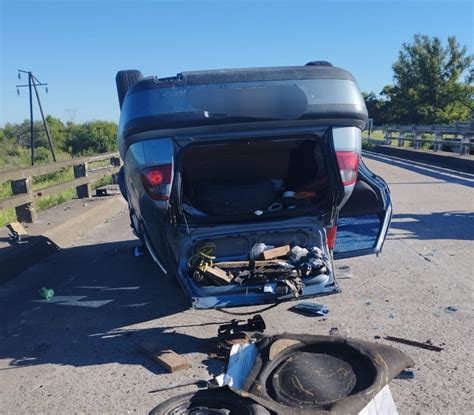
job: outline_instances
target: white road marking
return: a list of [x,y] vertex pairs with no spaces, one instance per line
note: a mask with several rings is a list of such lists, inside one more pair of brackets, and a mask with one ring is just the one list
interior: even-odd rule
[[47,303],[52,303],[60,305],[73,306],[77,306],[91,308],[98,308],[110,303],[115,300],[102,300],[80,301],[88,297],[86,296],[55,296],[48,300],[33,300],[34,302]]

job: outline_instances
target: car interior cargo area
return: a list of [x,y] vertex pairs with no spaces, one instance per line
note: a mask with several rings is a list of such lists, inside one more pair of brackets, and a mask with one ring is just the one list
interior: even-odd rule
[[190,221],[212,222],[219,218],[227,222],[233,219],[243,218],[261,220],[293,216],[300,214],[317,214],[323,212],[331,203],[329,192],[329,177],[324,148],[324,138],[312,137],[294,137],[282,139],[271,138],[233,141],[192,145],[183,150],[182,189],[182,211]]
[[180,253],[181,259],[178,274],[184,287],[193,299],[193,308],[215,308],[263,303],[311,297],[339,292],[333,273],[331,258],[326,241],[326,233],[319,218],[311,217],[298,217],[272,222],[229,225],[219,234],[212,234],[213,226],[198,229],[191,229],[189,237],[181,246]]
[[330,257],[318,247],[305,248],[298,245],[283,245],[277,246],[258,243],[252,247],[247,258],[243,260],[220,260],[216,255],[217,245],[211,242],[200,245],[189,259],[188,264],[188,270],[194,281],[201,285],[211,285],[220,286],[232,284],[236,285],[260,285],[261,292],[283,296],[290,294],[294,297],[298,297],[303,294],[304,282],[315,278],[322,282],[327,282],[331,271],[331,264]]

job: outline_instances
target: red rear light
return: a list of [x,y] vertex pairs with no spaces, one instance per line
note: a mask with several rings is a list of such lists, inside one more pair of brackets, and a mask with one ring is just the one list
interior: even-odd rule
[[357,179],[360,156],[358,153],[350,151],[337,151],[336,155],[340,171],[342,182],[344,186],[351,185],[355,183]]
[[326,230],[327,242],[328,248],[331,250],[333,250],[335,246],[336,240],[337,226],[329,228]]
[[155,186],[159,185],[163,183],[163,172],[160,170],[152,170],[145,173],[146,178],[148,182],[149,182],[151,186]]
[[144,187],[148,195],[155,200],[169,200],[171,190],[172,174],[172,164],[166,164],[142,170],[141,179]]

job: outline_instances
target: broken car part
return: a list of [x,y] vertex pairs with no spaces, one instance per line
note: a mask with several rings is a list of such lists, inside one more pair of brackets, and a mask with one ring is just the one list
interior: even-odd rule
[[[337,415],[352,413],[357,414],[386,385],[405,368],[413,366],[414,362],[403,352],[392,347],[353,339],[331,336],[283,334],[271,337],[262,336],[257,343],[259,352],[254,365],[243,387],[235,392],[251,399],[270,410],[282,415],[332,414]],[[287,347],[278,346],[281,340],[289,341]],[[272,347],[278,347],[278,353],[272,353]],[[270,355],[274,356],[272,360],[268,360]]]
[[[227,372],[221,376],[220,384],[235,385],[228,387],[240,398],[250,399],[272,413],[279,415],[338,415],[357,414],[368,405],[389,382],[407,367],[411,367],[415,364],[405,353],[393,347],[353,339],[330,336],[282,334],[275,336],[259,335],[254,339],[255,343],[232,346]],[[171,403],[186,401],[188,404],[194,396],[199,394],[205,398],[199,402],[205,410],[213,407],[215,401],[210,398],[211,394],[206,396],[197,391],[197,394],[187,394],[167,401],[156,408],[170,408]],[[227,393],[229,389],[225,388],[213,389],[212,393],[220,392]],[[213,412],[206,413],[245,413],[245,411]]]
[[261,315],[257,313],[256,315],[248,319],[246,323],[239,320],[232,320],[230,323],[222,325],[218,327],[218,338],[225,339],[237,333],[246,332],[258,332],[263,333],[266,328],[266,325]]

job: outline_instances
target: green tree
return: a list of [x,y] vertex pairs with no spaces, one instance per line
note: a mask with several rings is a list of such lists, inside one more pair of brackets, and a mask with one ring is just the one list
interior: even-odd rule
[[369,117],[374,120],[374,125],[378,126],[390,123],[389,111],[388,106],[389,104],[387,100],[377,97],[374,92],[362,92],[363,97],[366,105]]
[[385,87],[381,93],[387,100],[384,110],[386,119],[394,122],[410,124],[423,123],[448,123],[454,121],[468,119],[474,109],[474,87],[472,83],[474,79],[474,69],[472,65],[474,59],[474,55],[468,54],[465,46],[461,47],[454,36],[449,37],[447,46],[443,47],[440,38],[417,34],[412,44],[404,43],[401,50],[397,61],[393,64],[394,76],[394,85]]
[[98,121],[94,121],[81,124],[69,124],[67,130],[68,136],[64,144],[68,147],[70,153],[74,155],[86,155],[117,150],[116,134],[117,132],[117,126],[114,122]]

